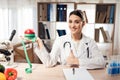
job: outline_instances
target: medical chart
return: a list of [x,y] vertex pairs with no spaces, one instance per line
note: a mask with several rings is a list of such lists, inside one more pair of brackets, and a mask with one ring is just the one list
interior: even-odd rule
[[63,69],[64,77],[65,75],[66,80],[94,80],[90,73],[84,68],[74,68],[74,70],[73,72],[73,68],[65,68],[67,69]]

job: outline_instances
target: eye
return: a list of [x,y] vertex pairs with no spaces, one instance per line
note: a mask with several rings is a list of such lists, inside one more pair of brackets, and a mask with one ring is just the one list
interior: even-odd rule
[[77,23],[77,24],[81,22],[77,20],[74,22]]
[[69,23],[72,23],[71,19],[70,21],[69,19]]

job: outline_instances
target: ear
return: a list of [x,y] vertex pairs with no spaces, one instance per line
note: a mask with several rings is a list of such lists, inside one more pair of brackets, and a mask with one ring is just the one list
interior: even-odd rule
[[82,25],[83,27],[86,23],[86,21],[83,21]]

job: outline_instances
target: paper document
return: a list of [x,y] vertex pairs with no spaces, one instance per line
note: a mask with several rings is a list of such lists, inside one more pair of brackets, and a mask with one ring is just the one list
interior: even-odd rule
[[67,69],[69,68],[65,69],[63,69],[63,72],[65,76],[66,80],[94,80],[90,73],[84,68],[75,68],[74,70],[71,68]]

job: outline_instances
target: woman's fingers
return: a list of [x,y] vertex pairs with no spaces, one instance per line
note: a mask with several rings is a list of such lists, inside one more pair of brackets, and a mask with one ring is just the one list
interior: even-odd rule
[[38,44],[40,49],[43,45],[43,44],[42,40],[38,37],[37,37],[36,41]]
[[71,51],[69,55],[69,57],[74,58],[75,58],[75,57],[72,50]]
[[79,61],[78,58],[75,57],[72,50],[71,51],[69,55],[66,60],[67,64],[71,66],[72,67],[76,67],[76,64],[78,66],[79,65]]

